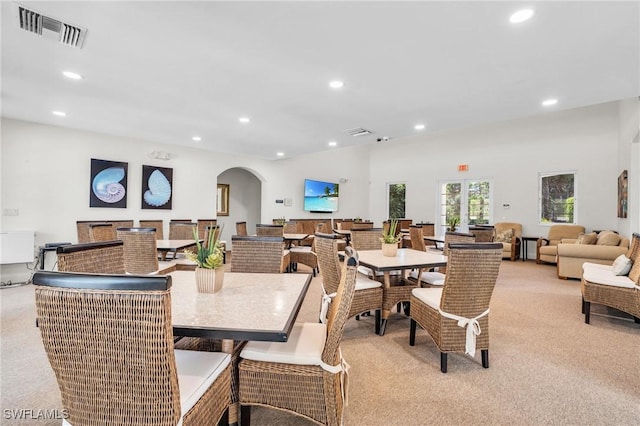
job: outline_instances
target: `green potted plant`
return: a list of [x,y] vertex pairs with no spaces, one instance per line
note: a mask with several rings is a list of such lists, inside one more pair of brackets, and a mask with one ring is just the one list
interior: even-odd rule
[[274,224],[279,225],[285,225],[286,223],[286,219],[283,215],[283,217],[278,218],[274,221],[277,222]]
[[457,216],[450,216],[447,223],[448,226],[447,231],[455,232],[457,227],[459,224],[459,217]]
[[398,245],[402,238],[401,234],[397,232],[398,220],[396,219],[391,219],[387,230],[383,231],[382,235],[380,238],[382,245],[382,253],[384,256],[395,257],[397,253]]
[[[224,275],[223,252],[223,248],[216,234],[217,227],[209,227],[205,235],[205,244],[201,243],[196,229],[193,230],[193,236],[196,243],[196,251],[184,250],[185,256],[190,260],[196,263],[195,277],[199,292],[212,293],[216,292],[222,288]],[[223,226],[220,230],[221,235]]]

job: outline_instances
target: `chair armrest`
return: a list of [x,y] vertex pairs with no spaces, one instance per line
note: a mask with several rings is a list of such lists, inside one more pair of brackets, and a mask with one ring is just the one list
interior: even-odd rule
[[550,242],[548,239],[544,238],[538,238],[536,245],[537,249],[538,248],[544,245],[548,245]]

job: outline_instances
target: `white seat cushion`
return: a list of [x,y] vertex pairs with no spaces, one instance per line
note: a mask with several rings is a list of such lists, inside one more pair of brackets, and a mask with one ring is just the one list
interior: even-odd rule
[[625,288],[634,288],[636,283],[626,276],[620,276],[616,275],[610,270],[594,268],[589,268],[583,271],[583,278],[587,281],[597,284],[607,285]]
[[289,250],[289,251],[294,252],[300,252],[309,253],[312,251],[310,246],[292,246]]
[[218,352],[210,352],[183,350],[174,350],[177,370],[180,394],[181,412],[183,417],[209,388],[226,367],[229,365],[231,359],[229,354]]
[[439,308],[442,295],[442,288],[416,288],[412,290],[412,295],[430,307],[437,310]]
[[[423,272],[421,277],[421,281],[428,284],[441,286],[444,285],[445,275],[439,272]],[[410,277],[417,279],[418,271],[411,271]]]
[[588,262],[584,262],[586,263],[583,263],[583,271],[584,271],[588,269],[596,269],[607,270],[611,271],[612,270],[612,266],[610,265],[606,265]]
[[376,281],[369,278],[361,275],[357,275],[356,278],[356,282],[355,291],[368,289],[381,287],[382,285],[383,284],[378,281]]
[[326,339],[326,325],[321,323],[296,323],[293,328],[287,342],[272,342],[252,341],[248,342],[240,354],[241,358],[258,361],[306,365],[320,365],[321,361],[321,357],[324,347]]
[[[218,377],[230,363],[231,359],[229,354],[218,352],[204,352],[184,350],[174,350],[175,355],[176,369],[178,376],[178,383],[180,396],[181,412],[181,417],[178,425],[181,425],[183,417],[212,385]],[[64,426],[73,426],[64,418],[62,424]]]
[[[366,276],[371,276],[373,275],[373,271],[369,268],[364,266],[358,266],[357,269],[358,272]],[[390,275],[400,275],[402,271],[396,270],[392,270],[391,272],[390,270]],[[384,274],[383,272],[377,271],[376,270],[375,276],[383,276]]]

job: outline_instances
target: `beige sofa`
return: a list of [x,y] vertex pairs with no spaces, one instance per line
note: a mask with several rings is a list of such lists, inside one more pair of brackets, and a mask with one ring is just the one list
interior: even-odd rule
[[547,238],[540,238],[537,240],[536,253],[536,263],[540,264],[544,262],[556,264],[557,262],[557,247],[562,239],[577,239],[580,233],[584,233],[585,229],[584,226],[576,225],[554,225],[550,226]]
[[[575,240],[563,240],[557,247],[557,273],[559,278],[571,278],[582,279],[583,265],[586,262],[605,265],[611,265],[617,257],[628,252],[630,243],[629,239],[618,235],[610,231],[603,231],[598,234],[597,240],[595,244],[580,244],[573,241]],[[610,245],[615,243],[617,241],[617,245]]]

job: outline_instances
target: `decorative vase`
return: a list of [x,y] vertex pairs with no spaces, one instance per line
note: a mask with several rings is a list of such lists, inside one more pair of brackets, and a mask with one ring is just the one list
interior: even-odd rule
[[224,276],[224,268],[210,269],[197,267],[195,271],[195,278],[197,286],[198,292],[207,293],[214,293],[218,291],[222,288]]
[[397,243],[382,243],[382,252],[383,256],[391,257],[395,257],[397,255],[398,245]]

